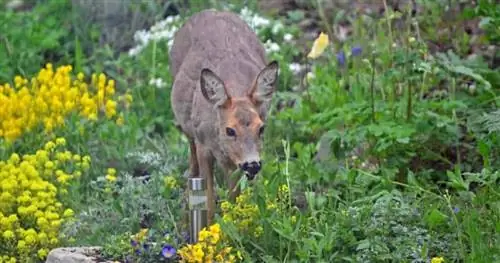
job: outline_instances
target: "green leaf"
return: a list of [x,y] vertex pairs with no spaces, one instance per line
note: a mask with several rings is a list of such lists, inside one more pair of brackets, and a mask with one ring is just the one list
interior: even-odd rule
[[397,138],[396,141],[403,144],[408,144],[410,142],[410,138],[409,137],[406,137],[402,138]]
[[438,210],[438,209],[435,208],[429,212],[425,218],[426,223],[430,225],[431,227],[435,227],[440,225],[443,224],[448,217],[443,213]]
[[304,11],[300,10],[291,10],[293,11],[288,11],[287,14],[290,20],[296,22],[300,21],[304,19],[305,15]]
[[369,240],[365,239],[363,240],[361,240],[356,249],[357,250],[362,250],[369,249],[371,244]]

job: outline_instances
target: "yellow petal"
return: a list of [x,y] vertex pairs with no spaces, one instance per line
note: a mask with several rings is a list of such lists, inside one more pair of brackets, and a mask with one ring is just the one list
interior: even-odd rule
[[318,57],[323,53],[325,49],[328,45],[329,44],[329,40],[328,35],[321,32],[319,36],[315,40],[313,44],[312,48],[309,54],[308,53],[308,58],[310,58],[314,59]]

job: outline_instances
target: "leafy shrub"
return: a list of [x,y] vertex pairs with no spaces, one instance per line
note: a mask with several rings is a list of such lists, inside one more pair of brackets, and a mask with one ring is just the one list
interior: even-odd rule
[[[163,258],[174,259],[177,253],[170,255],[172,251],[177,250],[186,240],[179,223],[182,212],[181,207],[183,201],[182,197],[184,180],[178,175],[176,158],[171,159],[168,154],[163,155],[153,151],[134,151],[126,154],[126,161],[132,169],[138,167],[145,171],[138,174],[127,173],[127,166],[122,171],[109,167],[93,180],[89,182],[93,194],[76,215],[78,220],[72,224],[68,224],[64,230],[66,236],[83,236],[77,244],[101,244],[104,248],[104,255],[115,260],[141,260],[145,262],[157,262]],[[109,233],[105,238],[94,233]],[[161,252],[168,245],[167,251]]]
[[[28,12],[22,12],[11,10],[3,10],[0,13],[0,32],[2,32],[0,39],[0,69],[0,83],[6,82],[15,75],[29,76],[33,74],[43,65],[45,60],[59,60],[66,56],[67,46],[71,46],[70,27],[71,15],[71,8],[70,1],[46,1],[42,4],[35,4],[32,10]],[[66,59],[66,63],[71,62]]]

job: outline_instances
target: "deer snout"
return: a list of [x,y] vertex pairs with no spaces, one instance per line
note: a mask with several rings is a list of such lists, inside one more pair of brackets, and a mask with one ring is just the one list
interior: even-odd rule
[[254,179],[256,174],[260,171],[261,167],[261,161],[252,161],[250,162],[245,162],[241,164],[240,165],[240,169],[242,169],[245,173],[247,177],[247,179],[252,180]]

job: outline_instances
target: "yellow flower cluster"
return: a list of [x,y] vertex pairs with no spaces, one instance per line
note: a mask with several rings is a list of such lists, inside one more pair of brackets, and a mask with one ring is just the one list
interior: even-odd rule
[[260,218],[260,215],[258,206],[250,200],[252,193],[251,188],[247,188],[236,198],[236,202],[235,204],[225,201],[221,203],[221,209],[223,214],[222,218],[224,222],[229,222],[234,224],[243,235],[253,234],[255,237],[259,237],[262,234],[263,230],[259,223],[258,219]]
[[[216,223],[210,226],[208,229],[204,228],[199,233],[199,242],[192,245],[187,245],[179,250],[179,254],[184,262],[211,262],[214,260],[217,262],[236,262],[237,259],[242,260],[241,253],[233,250],[226,240],[220,229],[220,225]],[[246,188],[236,199],[235,205],[225,200],[221,205],[221,209],[223,213],[222,220],[226,223],[234,224],[237,228],[241,235],[252,235],[257,238],[261,236],[264,230],[259,222],[260,214],[258,205],[251,201],[252,193],[252,188]],[[285,212],[289,204],[290,191],[287,185],[281,185],[278,189],[277,197],[270,199],[268,197],[266,209],[276,211],[281,213]],[[296,217],[292,215],[292,222],[296,223]]]
[[174,189],[178,186],[176,178],[173,176],[168,176],[164,177],[164,184],[167,189]]
[[112,168],[108,168],[107,171],[107,173],[105,177],[108,182],[113,183],[117,180],[116,173],[116,169]]
[[[221,209],[223,213],[223,217],[222,218],[224,222],[234,224],[243,235],[252,235],[257,238],[261,236],[263,232],[263,229],[259,222],[260,214],[258,206],[250,200],[252,193],[249,187],[236,198],[236,203],[232,204],[225,200],[221,205]],[[281,212],[285,212],[289,204],[289,189],[286,184],[279,186],[277,196],[275,199],[266,198],[266,209],[269,210]],[[295,215],[291,218],[294,219]]]
[[232,247],[223,245],[223,237],[221,232],[220,225],[216,223],[210,226],[208,229],[204,228],[199,232],[199,241],[194,245],[189,244],[179,249],[178,253],[181,258],[181,262],[199,263],[208,262],[226,262],[228,263],[237,262],[237,259],[242,260],[241,252],[234,250]]
[[[90,85],[84,81],[85,77],[83,73],[78,73],[75,79],[71,74],[72,66],[61,66],[54,71],[53,66],[49,63],[36,76],[29,81],[19,76],[14,77],[14,87],[7,83],[0,86],[0,133],[0,138],[4,138],[8,142],[14,141],[24,133],[31,131],[42,125],[46,132],[50,132],[57,127],[64,125],[66,117],[75,113],[90,120],[97,120],[101,112],[109,119],[117,117],[116,123],[123,124],[123,116],[117,114],[117,103],[114,99],[115,89],[115,83],[113,79],[108,80],[104,74],[92,74]],[[126,107],[132,102],[132,95],[127,94],[118,98],[124,102]]]
[[442,263],[444,262],[444,258],[442,257],[434,257],[431,259],[431,263]]
[[28,262],[37,257],[44,260],[50,249],[58,245],[60,237],[59,233],[61,225],[66,221],[72,218],[74,214],[73,210],[64,207],[59,198],[66,193],[71,180],[78,178],[90,168],[90,156],[80,156],[64,149],[66,142],[64,138],[57,138],[56,140],[47,142],[43,148],[38,150],[33,154],[19,155],[15,153],[11,155],[9,159],[0,161],[0,262]]

